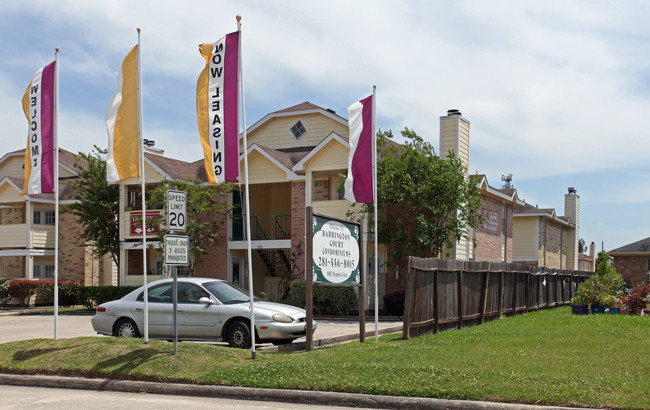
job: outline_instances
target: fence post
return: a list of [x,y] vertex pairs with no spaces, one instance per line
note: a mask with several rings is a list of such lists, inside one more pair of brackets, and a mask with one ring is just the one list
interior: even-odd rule
[[434,307],[434,319],[435,321],[434,334],[437,334],[439,330],[439,296],[438,298],[439,292],[439,271],[435,269],[434,274],[434,288],[433,292],[434,300],[433,299]]
[[546,283],[545,290],[544,288],[544,292],[546,295],[546,309],[548,309],[549,305],[548,301],[549,295],[548,287],[549,288],[548,283],[549,285],[548,278],[548,272],[544,272],[544,283]]
[[412,257],[409,257],[407,273],[407,284],[405,298],[404,314],[403,323],[403,339],[409,339],[410,333],[411,307],[411,302],[414,284],[414,277],[416,272],[412,265]]
[[530,273],[526,273],[525,294],[525,312],[527,313],[529,312],[530,300],[531,300],[530,283],[531,276]]
[[504,296],[503,298],[504,288],[504,272],[502,269],[499,273],[499,288],[498,292],[499,296],[498,307],[499,315],[501,315],[503,311],[503,302]]
[[458,329],[462,329],[463,325],[463,296],[462,298],[463,292],[462,286],[463,284],[463,274],[462,269],[458,270],[457,293],[458,307],[459,320],[458,325]]
[[482,299],[482,307],[480,319],[480,323],[482,324],[484,323],[485,315],[487,307],[487,300],[489,285],[489,277],[490,273],[489,270],[484,272],[483,276],[483,280]]
[[513,317],[516,313],[518,302],[518,292],[519,272],[515,270],[514,275],[513,298]]

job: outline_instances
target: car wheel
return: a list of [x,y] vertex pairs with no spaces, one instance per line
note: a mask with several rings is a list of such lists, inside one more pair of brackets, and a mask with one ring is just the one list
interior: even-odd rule
[[115,327],[115,336],[119,337],[132,338],[136,338],[140,337],[140,335],[137,327],[133,321],[129,319],[124,318],[119,320]]
[[230,325],[227,335],[227,339],[229,346],[237,348],[250,348],[251,344],[251,340],[250,331],[249,327],[247,323],[241,321],[237,321]]
[[277,346],[279,345],[290,344],[296,339],[283,339],[279,340],[273,340],[272,343],[273,345]]

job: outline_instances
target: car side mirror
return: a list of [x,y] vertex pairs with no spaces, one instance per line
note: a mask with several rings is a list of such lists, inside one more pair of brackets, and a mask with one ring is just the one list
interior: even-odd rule
[[205,304],[210,305],[215,303],[209,298],[207,297],[202,297],[199,299],[199,303],[201,304]]

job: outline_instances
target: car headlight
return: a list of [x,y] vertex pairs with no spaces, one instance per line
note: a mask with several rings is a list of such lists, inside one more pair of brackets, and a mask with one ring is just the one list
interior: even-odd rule
[[293,321],[294,320],[290,317],[286,315],[282,314],[274,314],[272,317],[273,320],[278,322],[285,323],[292,323]]

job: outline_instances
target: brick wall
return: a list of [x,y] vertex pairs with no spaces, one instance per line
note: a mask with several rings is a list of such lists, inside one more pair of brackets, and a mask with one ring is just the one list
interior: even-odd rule
[[5,278],[25,278],[25,256],[4,256],[0,258],[0,262],[1,266],[0,271],[0,277]]
[[2,214],[1,217],[2,224],[20,224],[25,223],[25,207],[21,205],[22,206],[17,206],[9,208],[4,208],[0,210]]
[[[216,230],[219,236],[211,246],[206,246],[207,254],[201,256],[199,262],[194,268],[194,275],[198,277],[206,277],[228,280],[228,234],[227,230],[228,224],[228,217],[214,212],[209,219],[216,223]],[[222,204],[227,204],[227,196],[216,194],[219,196],[215,199]]]
[[567,257],[569,249],[569,230],[565,227],[559,224],[551,222],[548,220],[542,220],[540,224],[539,239],[539,266],[544,266],[553,269],[567,269]]
[[315,201],[320,201],[329,200],[329,180],[319,180],[314,182],[313,199]]
[[[482,228],[476,229],[476,246],[474,252],[474,261],[480,261],[499,262],[503,261],[503,237],[504,229],[503,225],[504,209],[503,202],[494,198],[481,195],[482,205],[482,210],[488,210],[492,215],[492,217],[496,216],[497,223],[496,230],[491,226],[484,224],[485,229]],[[505,241],[505,262],[512,262],[512,234],[513,230],[512,225],[512,205],[507,203],[505,211],[506,212]]]
[[619,273],[623,276],[628,286],[637,287],[643,286],[647,284],[647,272],[648,268],[647,261],[650,256],[645,256],[614,256],[613,266],[616,270]]
[[74,280],[83,285],[87,284],[85,272],[86,266],[86,247],[78,245],[78,238],[81,232],[81,228],[77,222],[77,217],[71,214],[65,213],[61,213],[59,217],[59,278],[62,280]]
[[294,278],[300,279],[304,279],[305,267],[305,181],[293,181],[291,189],[291,250],[292,254],[291,258],[296,257],[295,264],[296,268],[292,274]]

